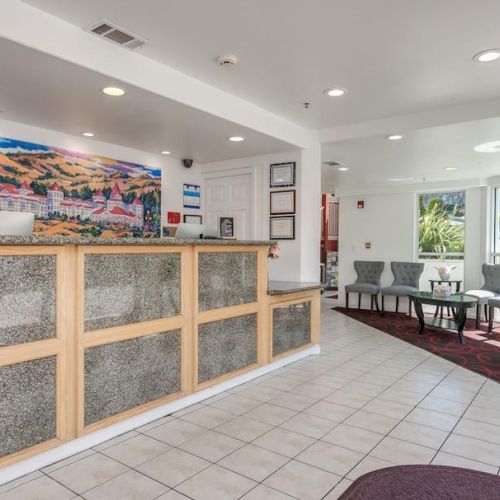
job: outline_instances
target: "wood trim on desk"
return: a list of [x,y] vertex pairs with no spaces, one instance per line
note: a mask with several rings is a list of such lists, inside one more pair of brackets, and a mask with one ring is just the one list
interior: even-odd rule
[[255,369],[261,366],[261,364],[257,362],[242,368],[233,371],[219,376],[214,378],[195,385],[195,391],[199,391],[228,380],[246,373]]
[[0,367],[6,366],[23,362],[36,360],[58,355],[63,350],[64,346],[62,339],[54,338],[44,340],[36,341],[22,344],[18,344],[0,347]]
[[64,443],[64,441],[57,438],[51,439],[24,449],[18,452],[13,453],[0,458],[0,468],[6,467],[13,464],[49,450],[58,446]]
[[183,315],[171,317],[162,319],[136,323],[87,332],[84,333],[82,343],[85,348],[95,347],[146,336],[161,333],[167,334],[172,331],[182,329],[184,322]]
[[179,392],[173,393],[153,401],[148,402],[104,419],[86,426],[84,425],[79,435],[83,435],[100,430],[110,425],[112,425],[137,415],[144,412],[158,407],[187,395],[188,394],[181,391]]

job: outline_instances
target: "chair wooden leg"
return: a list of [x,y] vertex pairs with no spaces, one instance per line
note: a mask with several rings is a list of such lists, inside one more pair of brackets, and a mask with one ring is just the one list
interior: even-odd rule
[[396,296],[396,307],[395,312],[398,313],[399,307],[399,296]]
[[371,314],[373,312],[374,304],[374,296],[373,294],[369,297],[371,298],[370,305],[370,310]]
[[361,301],[362,295],[360,292],[358,295],[358,310],[362,309],[361,308]]
[[476,309],[476,329],[480,329],[481,313],[481,308],[480,304],[477,304]]
[[488,305],[486,304],[484,304],[484,311],[485,317],[485,321],[488,321],[489,316],[488,313]]
[[348,311],[349,307],[349,292],[346,292],[346,308]]
[[494,311],[494,307],[492,306],[489,307],[488,328],[488,333],[489,335],[492,331],[493,327]]
[[408,301],[409,305],[408,303],[409,309],[408,314],[411,318],[412,314],[412,298],[410,297],[408,297]]
[[377,312],[380,312],[378,299],[378,295],[379,294],[375,295],[375,304]]
[[382,295],[381,302],[382,311],[382,315],[385,315],[385,297],[386,296]]

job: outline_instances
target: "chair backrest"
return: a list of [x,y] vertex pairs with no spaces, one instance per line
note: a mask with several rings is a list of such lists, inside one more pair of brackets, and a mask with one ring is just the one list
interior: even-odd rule
[[500,264],[482,264],[482,271],[484,278],[485,282],[482,288],[484,290],[490,291],[495,293],[500,294]]
[[424,263],[404,262],[391,262],[391,269],[394,275],[394,281],[392,286],[411,286],[419,289],[419,281],[420,277],[423,272],[424,268]]
[[380,284],[380,278],[384,268],[385,263],[377,261],[354,261],[354,268],[358,275],[356,283],[364,283],[378,285]]

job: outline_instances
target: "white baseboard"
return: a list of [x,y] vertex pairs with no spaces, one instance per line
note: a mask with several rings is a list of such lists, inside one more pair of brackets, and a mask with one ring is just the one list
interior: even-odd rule
[[183,398],[176,400],[95,432],[73,440],[47,451],[4,468],[0,470],[0,485],[4,484],[18,478],[93,447],[115,437],[182,409],[251,380],[257,378],[305,357],[320,353],[320,346],[316,345],[249,372],[206,389],[189,395]]

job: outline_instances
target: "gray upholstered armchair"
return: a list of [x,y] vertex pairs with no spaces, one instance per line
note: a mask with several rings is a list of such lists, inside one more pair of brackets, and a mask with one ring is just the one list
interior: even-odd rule
[[380,289],[380,278],[384,268],[384,262],[372,261],[354,261],[354,267],[357,274],[358,275],[355,283],[345,286],[346,298],[346,308],[349,309],[349,293],[358,293],[358,309],[361,309],[361,300],[362,294],[369,294],[371,297],[371,309],[373,312],[374,301],[378,312],[379,311],[378,296]]
[[[385,287],[381,289],[382,301],[382,312],[386,311],[384,303],[385,296],[396,296],[396,306],[395,311],[398,312],[399,306],[399,297],[409,297],[409,292],[418,291],[420,277],[424,269],[424,263],[404,262],[391,262],[391,269],[394,276],[394,280],[391,286]],[[412,309],[412,301],[409,299],[409,314],[411,317]]]
[[482,269],[482,273],[484,277],[484,285],[478,290],[471,290],[464,292],[468,295],[476,296],[479,299],[476,308],[476,328],[480,329],[481,313],[481,305],[484,305],[485,319],[488,322],[488,300],[496,297],[500,295],[500,265],[496,264],[483,264]]

